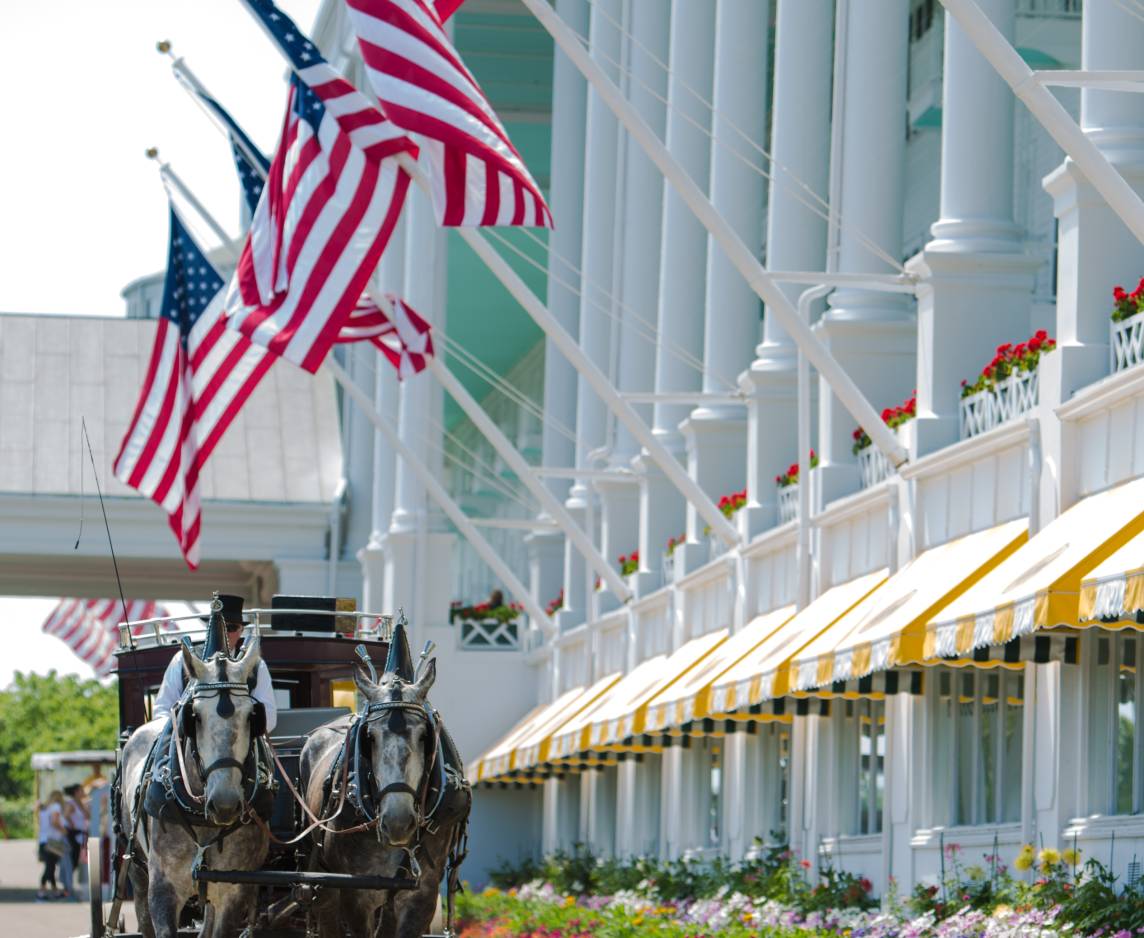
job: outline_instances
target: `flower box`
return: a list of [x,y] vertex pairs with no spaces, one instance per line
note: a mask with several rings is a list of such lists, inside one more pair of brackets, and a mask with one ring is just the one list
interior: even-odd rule
[[1005,379],[992,388],[987,388],[963,398],[960,403],[960,439],[967,439],[985,432],[1027,413],[1035,407],[1038,401],[1039,380],[1037,371],[1029,372],[1020,372]]
[[799,492],[799,483],[795,482],[779,489],[778,497],[779,497],[778,507],[779,523],[784,524],[798,518]]
[[1115,373],[1135,366],[1144,361],[1144,311],[1118,321],[1114,319],[1110,324],[1111,371]]
[[[892,471],[889,461],[883,453],[872,444],[872,440],[862,427],[858,427],[853,432],[852,452],[857,456],[860,474],[861,488],[865,489],[878,484],[890,476]],[[884,409],[880,415],[885,425],[896,432],[898,428],[917,417],[917,394],[915,390],[909,399],[899,406]]]
[[884,481],[890,476],[892,471],[889,461],[883,452],[872,444],[860,450],[858,454],[858,463],[862,489],[870,488]]
[[461,618],[454,621],[459,625],[458,636],[458,646],[464,650],[518,650],[521,646],[522,629],[520,619],[505,621],[493,618],[481,619],[469,619]]

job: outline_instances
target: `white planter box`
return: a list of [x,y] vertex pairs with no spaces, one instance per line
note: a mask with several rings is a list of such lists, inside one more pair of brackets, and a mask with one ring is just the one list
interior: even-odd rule
[[891,466],[884,453],[872,444],[859,451],[857,456],[861,482],[861,488],[865,489],[878,484],[888,478],[891,473]]
[[985,432],[1031,411],[1038,403],[1038,371],[1019,373],[1008,378],[994,389],[988,389],[963,398],[960,403],[960,439],[967,439]]
[[1144,313],[1139,313],[1123,321],[1110,323],[1111,372],[1115,373],[1132,367],[1144,361]]
[[521,619],[504,622],[494,619],[479,620],[458,618],[454,621],[457,628],[458,647],[464,650],[499,650],[514,651],[520,649],[523,629]]
[[784,524],[794,520],[798,517],[799,483],[779,488],[778,497],[778,507],[779,523]]

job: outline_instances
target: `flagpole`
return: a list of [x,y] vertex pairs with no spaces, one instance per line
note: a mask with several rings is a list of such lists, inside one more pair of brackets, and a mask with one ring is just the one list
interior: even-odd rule
[[330,355],[324,364],[341,387],[357,403],[364,414],[388,440],[390,444],[406,462],[437,504],[475,549],[478,554],[516,597],[546,637],[553,637],[557,633],[548,615],[496,551],[482,535],[425,465],[404,442],[394,427],[375,409],[371,400],[356,384],[334,357]]
[[220,125],[217,115],[213,114],[204,104],[202,98],[215,99],[181,56],[177,57],[173,54],[171,43],[165,39],[156,44],[157,51],[169,57],[172,61],[171,67],[176,76],[198,106],[227,136],[242,152],[247,162],[265,182],[267,175],[261,163],[261,155],[252,152],[244,139],[240,136],[231,134]]
[[190,205],[220,240],[226,248],[237,256],[233,240],[229,234],[206,209],[170,166],[170,164],[160,159],[158,148],[152,147],[146,151],[147,157],[158,163],[160,176],[164,181],[169,182]]
[[830,386],[835,395],[896,468],[907,461],[908,453],[851,377],[817,337],[751,250],[685,171],[583,46],[579,38],[545,0],[521,0],[599,94],[603,100],[722,249],[750,287],[779,319],[783,327]]
[[[738,545],[740,539],[738,531],[675,457],[670,454],[630,404],[619,393],[604,374],[507,262],[482,234],[472,228],[460,227],[454,230],[481,258],[490,270],[587,381],[596,393],[647,452],[650,457],[698,512],[705,522],[730,546]],[[402,167],[426,194],[431,197],[430,183],[418,165],[405,153],[398,156]]]

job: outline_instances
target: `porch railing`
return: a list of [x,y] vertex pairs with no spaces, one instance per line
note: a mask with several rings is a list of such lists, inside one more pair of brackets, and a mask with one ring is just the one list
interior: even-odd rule
[[890,463],[883,452],[875,446],[871,445],[859,451],[857,458],[860,474],[861,488],[865,489],[877,485],[889,477],[891,473]]
[[1139,313],[1122,321],[1110,323],[1111,371],[1115,373],[1135,366],[1144,361],[1144,313]]
[[496,650],[515,651],[521,648],[523,625],[519,618],[505,622],[497,619],[459,619],[455,621],[459,628],[457,633],[459,646],[462,650]]
[[779,488],[778,497],[778,507],[779,523],[783,524],[795,520],[798,516],[799,483]]
[[994,388],[981,391],[963,398],[960,403],[960,439],[967,439],[995,428],[1032,410],[1038,402],[1038,372],[1021,372],[1004,380]]

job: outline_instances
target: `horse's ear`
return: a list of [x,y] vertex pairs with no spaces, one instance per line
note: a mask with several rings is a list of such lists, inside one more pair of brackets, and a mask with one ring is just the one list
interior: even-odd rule
[[354,670],[354,679],[356,687],[367,701],[373,701],[377,700],[380,693],[379,685],[372,680],[364,663],[359,662],[357,666]]
[[240,668],[240,680],[244,681],[254,674],[257,666],[261,662],[260,647],[260,633],[256,627],[248,640],[244,641],[242,654],[238,661]]
[[417,696],[420,700],[424,700],[427,696],[429,691],[433,685],[436,675],[436,657],[429,659],[429,660],[422,669],[422,673],[417,680],[412,686]]
[[196,680],[203,681],[207,679],[206,665],[198,656],[194,651],[189,640],[184,640],[181,647],[183,662],[185,668],[188,674]]

